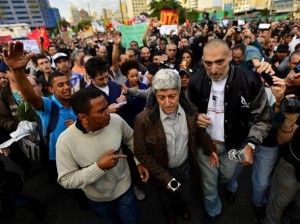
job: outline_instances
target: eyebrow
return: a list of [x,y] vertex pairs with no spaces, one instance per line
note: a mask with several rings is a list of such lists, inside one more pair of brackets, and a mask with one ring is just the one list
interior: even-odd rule
[[227,59],[219,59],[215,61],[208,61],[204,60],[205,63],[216,63],[223,62]]

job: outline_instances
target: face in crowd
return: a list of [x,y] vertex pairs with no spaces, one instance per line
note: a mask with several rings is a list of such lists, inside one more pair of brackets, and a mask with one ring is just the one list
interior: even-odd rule
[[217,82],[222,80],[227,76],[229,69],[229,63],[231,59],[230,54],[228,47],[225,42],[221,42],[221,41],[217,39],[210,42],[208,43],[204,49],[203,56],[203,62],[208,75],[209,75],[212,80]]

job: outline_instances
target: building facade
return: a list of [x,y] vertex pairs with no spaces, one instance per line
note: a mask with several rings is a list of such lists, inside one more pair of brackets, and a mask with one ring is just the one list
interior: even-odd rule
[[27,23],[32,28],[38,26],[46,26],[46,28],[56,28],[56,21],[53,21],[54,18],[52,14],[48,0],[0,0],[0,24],[6,24]]
[[146,0],[127,0],[126,2],[127,8],[128,18],[134,18],[141,14],[142,12],[149,13],[149,2]]

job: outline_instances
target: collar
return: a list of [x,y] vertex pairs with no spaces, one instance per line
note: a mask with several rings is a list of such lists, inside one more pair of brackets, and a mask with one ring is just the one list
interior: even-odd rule
[[82,125],[79,119],[77,118],[75,125],[78,130],[79,130],[84,134],[88,134],[89,133]]
[[[54,94],[51,96],[51,100],[60,108],[67,108],[63,106],[55,96]],[[69,109],[68,107],[67,109]]]
[[159,108],[161,121],[165,120],[165,119],[169,118],[173,120],[175,120],[176,119],[178,115],[180,115],[184,114],[184,113],[183,109],[180,104],[178,104],[178,108],[177,111],[171,114],[166,114],[161,108],[160,106]]

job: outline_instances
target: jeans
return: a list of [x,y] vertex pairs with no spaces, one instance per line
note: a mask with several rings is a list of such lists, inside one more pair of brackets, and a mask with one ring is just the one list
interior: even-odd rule
[[[266,205],[267,201],[268,191],[271,184],[271,174],[276,163],[278,155],[278,147],[268,147],[260,145],[254,154],[254,158],[252,170],[252,183],[253,193],[252,200],[255,206],[262,206]],[[242,170],[244,166],[240,162],[236,168],[235,172],[231,180],[227,184],[227,189],[232,192],[236,192],[238,188],[238,184],[237,179]]]
[[99,215],[105,219],[110,223],[117,224],[137,224],[138,222],[138,206],[136,197],[134,193],[133,187],[131,186],[124,194],[112,201],[104,202],[98,202],[90,200],[91,205]]
[[192,176],[190,167],[190,163],[187,159],[183,164],[178,167],[170,169],[169,170],[170,175],[174,177],[181,185],[178,191],[173,192],[173,191],[166,189],[166,186],[162,186],[161,183],[158,189],[158,194],[164,210],[164,214],[166,215],[167,219],[174,218],[175,216],[176,208],[181,208],[179,209],[185,208],[187,203],[189,202],[191,197],[190,193],[191,189]]
[[271,187],[267,205],[266,210],[266,216],[264,222],[266,224],[281,224],[280,220],[284,210],[289,204],[293,199],[299,189],[300,191],[300,182],[296,179],[294,166],[281,158],[275,170],[272,181],[272,185]]
[[227,151],[224,144],[216,144],[218,153],[220,165],[218,169],[216,166],[210,167],[209,162],[209,157],[203,154],[203,149],[198,150],[198,154],[197,158],[201,173],[201,185],[204,197],[204,203],[206,211],[210,216],[214,217],[220,214],[222,207],[220,198],[218,194],[218,181],[225,182],[229,181],[234,173],[237,163],[229,159],[228,156]]

